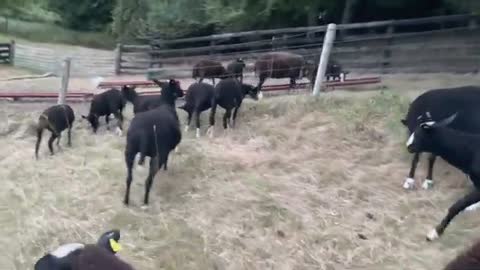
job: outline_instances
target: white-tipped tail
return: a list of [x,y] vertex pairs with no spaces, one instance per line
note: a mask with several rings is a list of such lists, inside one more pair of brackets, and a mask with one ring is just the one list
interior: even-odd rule
[[100,76],[97,76],[95,77],[91,79],[90,78],[91,85],[93,89],[97,89],[100,85],[105,79],[104,78]]

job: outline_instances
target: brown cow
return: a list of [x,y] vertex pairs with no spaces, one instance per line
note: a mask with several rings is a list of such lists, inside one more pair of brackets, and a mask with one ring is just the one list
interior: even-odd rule
[[192,78],[196,79],[195,80],[199,77],[201,79],[197,82],[202,82],[204,78],[208,78],[212,79],[213,85],[215,85],[215,78],[219,78],[221,79],[226,77],[227,73],[226,69],[225,69],[221,63],[217,61],[204,59],[205,60],[201,60],[194,65],[192,73]]
[[296,79],[303,77],[303,72],[305,68],[305,61],[303,56],[297,54],[286,52],[271,52],[263,55],[258,58],[255,64],[255,73],[259,78],[259,82],[257,87],[260,91],[264,83],[267,78],[290,78],[290,83],[289,90],[294,87],[296,83]]

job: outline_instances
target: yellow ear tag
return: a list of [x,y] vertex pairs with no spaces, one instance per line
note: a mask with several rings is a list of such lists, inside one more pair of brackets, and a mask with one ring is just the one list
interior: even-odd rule
[[120,251],[122,247],[121,246],[118,242],[113,239],[109,239],[109,242],[111,247],[114,252],[116,252]]

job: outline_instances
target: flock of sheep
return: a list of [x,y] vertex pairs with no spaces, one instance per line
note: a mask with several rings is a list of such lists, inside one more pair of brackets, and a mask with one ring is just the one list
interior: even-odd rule
[[[421,153],[426,152],[430,153],[428,177],[422,186],[426,189],[433,186],[432,171],[436,156],[440,157],[469,176],[475,187],[472,191],[452,205],[444,219],[426,236],[429,241],[439,238],[456,215],[467,208],[472,209],[480,202],[480,135],[473,134],[480,131],[480,122],[476,114],[480,107],[480,87],[465,86],[456,88],[431,90],[421,95],[411,103],[405,119],[400,120],[409,129],[409,137],[405,147],[414,155],[409,176],[405,181],[404,188],[411,189],[415,187],[414,173]],[[120,136],[123,132],[123,117],[122,112],[127,102],[132,103],[135,115],[130,124],[126,135],[125,158],[127,169],[126,189],[123,203],[128,205],[133,166],[136,155],[140,153],[138,164],[144,164],[145,158],[149,157],[149,173],[146,181],[144,204],[148,204],[150,190],[155,174],[162,168],[167,171],[168,156],[180,143],[182,136],[175,103],[176,99],[184,96],[184,91],[176,80],[171,79],[165,82],[153,80],[161,89],[160,94],[152,96],[139,96],[133,87],[125,85],[120,89],[111,89],[95,96],[91,102],[89,114],[83,117],[89,122],[94,132],[99,128],[99,117],[105,117],[107,124],[112,113],[118,121],[116,131]],[[261,87],[266,78],[290,77],[292,85],[305,65],[299,57],[293,54],[276,52],[263,55],[255,65],[255,70],[260,79],[259,84],[255,86],[243,83],[241,73],[245,65],[241,59],[234,60],[226,69],[211,61],[204,61],[194,66],[192,76],[201,80],[190,85],[186,92],[184,105],[177,107],[188,112],[186,132],[194,115],[196,124],[196,137],[200,136],[200,113],[211,108],[208,133],[213,134],[217,106],[224,108],[223,127],[235,127],[236,117],[243,100],[247,95],[257,101],[261,96]],[[104,233],[96,245],[68,244],[42,257],[35,265],[35,270],[60,269],[86,269],[84,265],[99,265],[88,269],[125,270],[134,268],[118,259],[115,255],[119,248],[118,240],[120,236],[118,231]],[[54,105],[43,112],[39,118],[35,153],[37,158],[43,130],[47,128],[52,134],[48,142],[49,152],[53,154],[52,144],[56,139],[58,145],[63,130],[68,130],[68,145],[71,145],[71,131],[75,116],[70,105]],[[480,243],[450,263],[445,269],[452,270],[472,269],[471,264],[480,269],[480,263],[472,258],[480,258]],[[220,78],[220,82],[213,86],[202,82],[203,78]],[[275,73],[277,67],[286,73]]]

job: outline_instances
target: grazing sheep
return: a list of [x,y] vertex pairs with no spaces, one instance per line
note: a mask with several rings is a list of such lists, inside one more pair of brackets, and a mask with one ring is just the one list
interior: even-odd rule
[[[122,87],[121,91],[124,97],[127,101],[131,102],[133,106],[133,111],[135,115],[140,112],[144,112],[155,108],[159,106],[163,101],[160,94],[157,95],[139,96],[134,87],[126,85]],[[179,85],[176,89],[176,94],[178,98],[182,97],[184,96],[184,92]],[[154,79],[153,81],[160,87],[164,87],[166,83]]]
[[443,120],[437,122],[429,118],[427,112],[406,143],[407,148],[410,153],[429,152],[441,157],[450,164],[468,175],[475,188],[462,198],[460,199],[450,207],[447,214],[441,222],[427,234],[427,240],[431,241],[440,237],[444,232],[446,228],[456,215],[468,207],[477,206],[480,199],[480,135],[476,134],[468,133],[447,127],[453,122],[459,114],[466,113],[465,117],[478,117],[474,115],[470,115],[467,107],[467,110],[456,113]]
[[120,232],[117,230],[113,230],[102,234],[96,245],[90,244],[72,243],[60,246],[55,250],[45,255],[36,262],[34,266],[34,270],[103,270],[133,270],[133,267],[123,261],[116,256],[116,253],[122,248],[118,243],[120,236]]
[[126,101],[123,97],[121,91],[117,89],[111,89],[99,94],[94,96],[91,102],[89,113],[87,116],[82,115],[82,118],[86,119],[90,124],[92,128],[94,133],[96,133],[99,126],[99,117],[104,116],[107,124],[107,129],[109,129],[109,116],[113,113],[118,122],[116,131],[119,136],[121,136],[123,132],[123,115],[122,113],[126,103]]
[[238,79],[239,78],[240,78],[240,82],[243,83],[243,71],[246,66],[246,65],[242,58],[237,58],[237,59],[233,61],[227,65],[227,72],[229,75],[230,76]]
[[[241,83],[237,80],[232,78],[228,78],[220,81],[215,87],[214,92],[214,96],[212,99],[210,117],[210,126],[207,133],[210,133],[210,137],[214,136],[213,135],[213,130],[215,123],[215,116],[217,104],[226,110],[226,111],[223,117],[223,126],[225,130],[227,127],[227,121],[229,125],[231,117],[233,120],[231,127],[235,128],[236,119],[238,111],[241,106],[242,102],[244,98],[247,94],[251,96],[253,100],[258,100],[258,88],[251,85]],[[232,109],[233,111],[233,116],[232,118]]]
[[199,138],[200,136],[200,115],[203,111],[208,110],[211,106],[211,101],[213,97],[214,89],[212,85],[204,83],[194,83],[188,88],[187,93],[185,97],[185,104],[178,108],[182,109],[188,113],[187,123],[185,128],[185,132],[187,132],[191,123],[192,115],[195,115],[196,129],[196,137]]
[[140,153],[139,165],[143,165],[146,156],[150,156],[150,165],[149,174],[146,180],[146,187],[144,199],[144,204],[147,205],[149,200],[149,194],[153,179],[159,169],[163,166],[166,171],[169,153],[178,146],[181,140],[181,134],[178,116],[176,112],[175,103],[177,96],[176,92],[179,86],[176,81],[170,80],[169,84],[162,88],[161,96],[163,100],[162,104],[155,109],[139,113],[133,118],[127,133],[127,143],[125,151],[125,158],[127,169],[126,189],[124,202],[127,206],[129,203],[130,186],[132,181],[132,171],[136,154]]
[[296,54],[288,52],[271,52],[263,55],[259,57],[255,63],[255,73],[259,78],[259,82],[257,86],[260,92],[264,83],[267,78],[290,78],[290,82],[289,89],[294,88],[296,84],[296,79],[303,77],[302,73],[305,68],[305,61],[303,56]]
[[480,269],[480,241],[477,241],[476,243],[469,248],[458,255],[451,261],[445,266],[444,270],[467,270]]
[[194,65],[192,72],[192,76],[195,80],[199,77],[200,78],[198,82],[202,82],[204,78],[208,78],[212,79],[212,82],[214,86],[215,84],[215,78],[219,78],[222,79],[226,77],[227,76],[227,72],[226,70],[220,62],[212,60],[210,60],[204,59],[206,60],[201,60]]
[[48,145],[51,155],[54,155],[52,143],[56,138],[58,147],[61,138],[61,134],[63,130],[68,129],[68,146],[71,146],[71,132],[73,123],[75,119],[74,113],[72,109],[69,105],[55,105],[50,107],[43,111],[38,120],[37,131],[37,139],[35,149],[35,156],[38,160],[38,155],[39,147],[41,142],[44,129],[48,129],[51,133],[51,136],[48,142]]
[[[432,89],[418,96],[410,105],[405,118],[401,120],[402,124],[408,129],[408,136],[410,136],[418,126],[418,121],[420,121],[427,111],[431,114],[427,117],[433,117],[432,120],[440,120],[460,110],[469,110],[469,114],[464,113],[459,115],[450,126],[450,128],[470,133],[480,133],[480,120],[476,117],[470,117],[473,115],[477,115],[480,111],[478,104],[480,104],[480,87],[476,86],[463,86],[459,87],[436,89]],[[405,179],[403,187],[406,189],[413,189],[415,182],[414,177],[416,169],[421,153],[417,151],[413,157],[408,177]],[[428,161],[428,171],[427,176],[422,185],[423,189],[428,189],[433,186],[433,169],[436,158],[435,154],[430,154]]]

